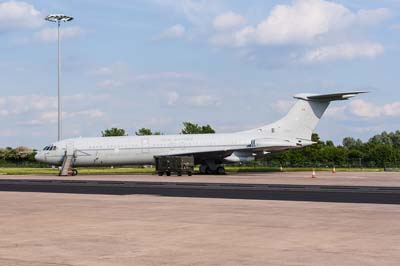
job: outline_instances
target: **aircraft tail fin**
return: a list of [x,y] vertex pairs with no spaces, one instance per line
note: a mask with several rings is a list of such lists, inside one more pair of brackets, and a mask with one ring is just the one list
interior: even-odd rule
[[364,92],[358,91],[356,92],[350,92],[327,94],[298,94],[293,97],[298,100],[285,117],[271,124],[255,130],[270,132],[278,136],[283,137],[299,138],[301,139],[310,140],[312,133],[331,101],[346,100]]

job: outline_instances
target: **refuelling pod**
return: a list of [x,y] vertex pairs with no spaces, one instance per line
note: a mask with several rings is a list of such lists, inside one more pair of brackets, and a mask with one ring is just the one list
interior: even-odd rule
[[275,139],[271,138],[261,138],[259,139],[255,139],[251,141],[251,147],[257,148],[258,147],[280,147],[284,148],[291,147],[296,147],[297,145],[296,143],[288,140]]
[[255,158],[251,152],[245,152],[235,151],[229,156],[224,158],[225,161],[230,162],[247,162],[254,161],[255,159]]

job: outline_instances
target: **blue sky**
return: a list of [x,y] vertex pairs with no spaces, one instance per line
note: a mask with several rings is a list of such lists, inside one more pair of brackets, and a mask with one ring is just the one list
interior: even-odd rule
[[332,104],[316,130],[322,137],[340,143],[343,137],[352,136],[365,140],[369,137],[384,130],[391,131],[399,129],[400,115],[399,73],[400,46],[400,0],[371,1],[325,1],[321,0],[259,1],[162,0],[112,1],[85,0],[81,1],[43,0],[39,1],[0,1],[0,85],[0,146],[17,146],[22,145],[38,148],[55,140],[57,136],[56,75],[56,26],[42,19],[49,13],[64,13],[75,17],[74,21],[62,25],[62,49],[64,109],[64,137],[97,136],[106,128],[123,127],[132,135],[138,128],[147,127],[167,133],[179,133],[182,121],[191,121],[202,124],[210,124],[219,132],[230,132],[247,129],[269,123],[283,116],[293,102],[291,96],[301,92],[327,93],[338,91],[366,90],[372,92],[350,101]]

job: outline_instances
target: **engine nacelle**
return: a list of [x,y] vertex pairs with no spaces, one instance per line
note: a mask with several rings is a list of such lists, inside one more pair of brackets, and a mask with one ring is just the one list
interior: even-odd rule
[[225,161],[232,162],[247,162],[254,161],[255,159],[255,158],[251,152],[243,152],[235,151],[229,156],[224,158]]

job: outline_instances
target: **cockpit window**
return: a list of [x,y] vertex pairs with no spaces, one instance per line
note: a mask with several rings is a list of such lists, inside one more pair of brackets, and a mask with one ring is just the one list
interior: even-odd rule
[[50,145],[52,146],[47,146],[42,150],[50,150],[48,151],[52,150],[56,150],[58,148],[56,146]]

